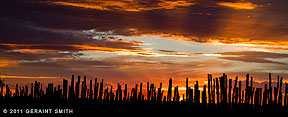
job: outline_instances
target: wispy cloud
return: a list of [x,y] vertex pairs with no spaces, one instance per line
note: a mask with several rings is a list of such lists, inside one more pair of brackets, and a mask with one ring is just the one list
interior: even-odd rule
[[104,1],[100,0],[91,1],[87,0],[80,0],[78,1],[66,2],[58,1],[49,3],[47,4],[61,5],[68,6],[72,6],[76,7],[92,9],[101,10],[111,10],[130,11],[135,12],[151,10],[162,9],[175,9],[179,7],[182,7],[194,5],[196,3],[190,2],[189,2],[186,0],[178,0],[174,1],[162,0],[157,1],[151,0],[147,0],[143,1],[139,0],[121,0],[123,1],[115,0]]
[[[237,61],[249,62],[262,63],[270,63],[277,64],[286,65],[287,63],[280,62],[271,60],[271,59],[288,58],[288,54],[279,53],[265,52],[247,51],[243,51],[245,52],[229,52],[215,53],[222,56],[218,57],[218,58],[223,59]],[[235,55],[237,57],[234,57]],[[232,55],[233,57],[231,57]]]
[[52,57],[47,59],[58,60],[70,60],[75,58],[73,57]]
[[[183,52],[163,53],[155,52],[147,50],[139,49],[127,49],[123,48],[105,47],[106,46],[103,47],[95,45],[67,45],[63,44],[59,45],[55,44],[52,45],[48,44],[0,44],[0,45],[10,47],[8,48],[12,48],[8,51],[17,52],[33,53],[40,52],[38,53],[51,52],[59,52],[63,51],[80,52],[105,52],[114,53],[122,55],[131,55],[150,56],[166,56],[185,57],[194,57],[194,55],[189,53]],[[29,48],[30,49],[25,49],[25,48]]]
[[218,2],[217,4],[221,6],[229,7],[235,9],[239,10],[243,9],[246,10],[250,10],[254,9],[258,7],[260,7],[260,5],[254,4],[250,2]]

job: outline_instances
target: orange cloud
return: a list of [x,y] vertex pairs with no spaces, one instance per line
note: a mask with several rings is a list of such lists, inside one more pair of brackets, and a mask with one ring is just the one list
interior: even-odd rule
[[263,40],[254,40],[246,38],[226,38],[222,39],[216,38],[212,38],[208,39],[208,42],[218,45],[223,45],[238,46],[254,48],[261,48],[265,50],[273,50],[288,51],[288,42],[284,41],[277,41],[269,40],[271,41]]
[[[118,48],[108,47],[104,47],[93,45],[75,45],[57,44],[0,44],[1,45],[10,46],[12,51],[31,52],[52,52],[69,51],[73,51],[94,52],[107,52],[114,53],[122,55],[129,55],[148,56],[165,56],[184,57],[193,57],[195,56],[189,53],[183,52],[163,53],[155,52],[147,50],[137,49],[130,49]],[[51,49],[47,49],[45,48],[50,48],[53,47],[58,47],[60,48]],[[54,59],[61,59],[59,58],[51,58]],[[61,58],[64,59],[68,59],[66,58]],[[28,48],[30,49],[25,49]],[[70,49],[65,49],[68,48]],[[72,58],[67,58],[70,59]]]
[[13,49],[13,51],[18,51],[30,53],[44,52],[55,52],[56,50],[42,49]]
[[242,9],[247,10],[251,10],[256,8],[260,6],[255,4],[254,4],[250,2],[238,2],[234,3],[230,2],[218,2],[217,4],[221,6],[229,7],[234,9],[241,10]]
[[9,60],[3,59],[5,60],[1,59],[0,60],[0,68],[3,67],[9,67],[7,66],[11,67],[17,65],[17,62],[15,61]]
[[[143,33],[139,31],[134,35],[131,36],[134,37],[149,37],[153,36],[154,37],[161,37],[161,39],[173,40],[186,41],[193,41],[203,43],[210,43],[218,45],[240,46],[245,47],[256,48],[266,50],[275,50],[288,51],[288,42],[284,40],[258,40],[247,38],[237,38],[219,37],[214,37],[216,38],[208,37],[200,37],[202,38],[195,36],[184,36],[180,34],[159,33]],[[210,56],[206,54],[205,56]]]
[[[102,10],[115,10],[130,11],[135,12],[151,10],[160,9],[174,9],[181,6],[190,6],[196,4],[194,3],[188,2],[184,0],[175,1],[171,1],[161,0],[159,2],[155,3],[152,3],[154,4],[150,6],[146,6],[139,2],[132,0],[126,0],[120,1],[116,0],[102,1],[95,1],[85,0],[87,1],[71,2],[53,2],[48,4],[52,4],[58,5],[71,6],[84,8]],[[147,2],[146,4],[153,4],[151,3]]]
[[74,59],[73,57],[55,57],[51,58],[48,58],[54,60],[59,60],[59,59],[63,60],[67,60]]
[[99,52],[110,52],[126,55],[132,55],[149,56],[166,56],[183,57],[193,57],[195,56],[189,53],[180,52],[168,53],[162,53],[154,52],[146,50],[136,50],[128,49],[114,48],[104,47],[100,47],[85,45],[71,45],[75,48],[82,51]]
[[[131,37],[161,37],[161,39],[173,40],[186,41],[192,41],[202,43],[210,43],[218,45],[223,45],[238,46],[256,48],[260,48],[268,50],[277,50],[288,51],[288,42],[284,40],[258,40],[247,38],[243,38],[237,37],[239,38],[217,37],[200,37],[188,35],[175,34],[165,33],[156,33],[158,32],[152,33],[147,33],[136,30],[133,36],[132,34]],[[210,55],[205,54],[208,56]]]

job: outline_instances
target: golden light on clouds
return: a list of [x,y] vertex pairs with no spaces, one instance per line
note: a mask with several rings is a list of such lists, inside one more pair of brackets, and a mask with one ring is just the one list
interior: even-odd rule
[[160,9],[174,9],[178,7],[184,7],[194,5],[195,3],[188,2],[184,0],[175,1],[171,1],[161,0],[157,3],[154,5],[149,6],[145,6],[136,1],[130,0],[116,1],[118,0],[100,1],[93,1],[87,0],[84,2],[52,2],[52,4],[57,5],[71,6],[84,8],[102,10],[115,10],[130,11],[135,12],[151,10]]
[[[145,56],[152,56],[159,57],[163,56],[178,57],[194,57],[195,55],[185,52],[177,52],[161,53],[148,50],[140,49],[128,49],[120,48],[108,47],[104,47],[93,45],[78,45],[54,44],[10,44],[0,44],[1,45],[9,46],[11,47],[11,51],[18,51],[27,53],[48,52],[55,52],[68,51],[64,48],[70,48],[69,52],[70,51],[75,52],[102,52],[115,53],[121,55],[126,55]],[[62,58],[48,58],[51,59],[72,59],[74,58],[68,57],[69,58],[64,57]],[[44,49],[47,47],[62,47],[58,49]],[[39,47],[42,47],[40,50]],[[33,48],[36,47],[38,48]]]
[[235,41],[234,42],[230,40],[230,41],[219,39],[211,39],[210,42],[217,45],[222,45],[239,46],[246,47],[257,48],[261,48],[269,50],[276,50],[287,51],[288,49],[288,42],[284,41],[271,41],[257,40],[253,40],[247,39],[249,40],[238,38],[236,38],[240,40]]
[[100,47],[85,45],[71,45],[74,47],[82,51],[93,52],[109,52],[116,53],[120,55],[130,55],[147,56],[157,56],[159,57],[164,56],[185,57],[193,57],[195,56],[189,53],[181,52],[166,53],[162,53],[156,52],[145,50],[138,50],[128,49],[114,48],[104,47]]
[[256,8],[260,6],[255,4],[254,4],[250,2],[238,2],[234,3],[230,2],[218,2],[217,4],[221,6],[229,7],[235,9],[239,10],[242,9],[247,10],[251,10]]
[[185,35],[185,36],[180,34],[176,34],[164,33],[155,33],[157,32],[153,33],[143,33],[139,31],[140,32],[138,32],[134,35],[130,36],[133,37],[155,37],[156,40],[158,36],[160,40],[161,39],[172,40],[187,41],[200,40],[200,38],[196,36],[194,36],[188,35],[190,36]]
[[57,50],[43,49],[13,49],[13,51],[19,51],[28,53],[32,53],[43,52],[54,52]]
[[1,68],[6,67],[10,67],[18,65],[17,64],[17,62],[12,60],[2,59],[0,59],[0,68],[3,67]]
[[57,60],[70,60],[75,58],[72,57],[53,57],[48,59]]
[[207,56],[213,56],[217,57],[222,56],[221,54],[213,53],[214,54],[208,53],[198,53],[198,55]]
[[86,3],[78,3],[64,2],[54,2],[52,3],[58,5],[71,6],[85,8],[93,9],[104,10],[109,10],[109,9],[102,6],[94,5],[90,5]]
[[[238,46],[256,48],[264,48],[268,50],[279,50],[288,51],[288,42],[284,40],[257,40],[248,38],[234,37],[236,38],[220,37],[200,37],[202,38],[195,36],[185,36],[176,34],[160,33],[143,33],[139,32],[139,34],[132,35],[131,37],[154,37],[154,39],[159,39],[174,40],[183,41],[185,44],[185,41],[191,41],[205,43],[209,43],[217,45],[221,45]],[[218,55],[214,55],[212,56],[216,56]]]

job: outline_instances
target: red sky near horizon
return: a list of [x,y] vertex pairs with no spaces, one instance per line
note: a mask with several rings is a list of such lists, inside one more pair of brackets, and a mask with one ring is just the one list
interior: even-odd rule
[[268,73],[273,73],[273,78],[279,75],[284,77],[284,82],[287,75],[288,51],[288,17],[287,0],[170,0],[40,0],[4,0],[0,7],[0,78],[4,78],[6,84],[13,86],[17,83],[23,85],[32,83],[36,80],[44,83],[53,82],[60,85],[63,78],[70,79],[72,74],[82,76],[86,75],[89,80],[94,78],[105,79],[108,85],[119,83],[123,84],[127,83],[133,85],[142,82],[150,82],[167,84],[170,77],[178,84],[184,85],[186,76],[192,82],[198,81],[203,82],[207,79],[207,74],[213,74],[213,77],[219,77],[222,73],[226,73],[230,79],[239,76],[240,80],[244,80],[247,72],[254,77],[255,81],[262,82],[268,80]]

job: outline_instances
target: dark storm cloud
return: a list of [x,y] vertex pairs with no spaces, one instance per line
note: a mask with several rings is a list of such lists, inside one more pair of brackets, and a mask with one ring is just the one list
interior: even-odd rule
[[[138,30],[137,35],[141,34],[160,33],[172,34],[190,37],[191,36],[201,37],[197,39],[191,37],[190,41],[205,42],[211,41],[211,38],[215,38],[221,42],[226,43],[233,43],[233,40],[228,42],[225,40],[231,38],[249,38],[248,42],[252,40],[265,41],[283,41],[283,36],[287,35],[287,31],[285,31],[287,27],[287,15],[285,15],[286,8],[282,3],[286,3],[286,0],[269,1],[271,0],[257,1],[252,1],[253,4],[264,6],[257,8],[254,10],[235,10],[217,5],[217,2],[240,2],[237,0],[232,1],[220,0],[216,1],[202,0],[197,0],[185,1],[191,3],[197,3],[192,5],[186,6],[177,10],[178,6],[174,9],[167,9],[163,8],[146,10],[139,12],[129,12],[118,10],[106,10],[88,9],[79,7],[75,7],[67,5],[63,5],[47,4],[54,1],[41,1],[41,2],[33,0],[28,1],[14,0],[12,1],[6,1],[2,4],[2,8],[0,17],[5,18],[9,18],[9,20],[14,20],[16,19],[26,21],[22,24],[29,22],[42,27],[47,27],[57,29],[85,30],[97,28],[100,31],[109,31],[113,30],[115,34],[128,35],[135,35],[135,32],[129,32],[128,29],[134,28]],[[129,1],[133,5],[140,6],[144,8],[155,7],[159,7],[159,4],[165,2],[170,2],[172,1],[156,0],[140,1],[136,0],[134,1]],[[74,3],[88,3],[83,0]],[[66,0],[60,2],[74,2],[72,1]],[[96,0],[92,4],[99,4]],[[247,16],[253,16],[248,20]],[[5,21],[1,21],[4,23],[9,23]],[[257,36],[261,34],[261,38]],[[228,37],[224,39],[220,37]],[[36,35],[38,33],[32,33]],[[18,29],[17,31],[21,34]]]
[[[17,19],[31,22],[38,26],[54,28],[59,29],[72,29],[76,30],[91,29],[95,28],[100,30],[107,31],[114,30],[116,34],[131,35],[130,33],[124,32],[128,29],[133,28],[137,28],[143,33],[159,32],[170,33],[174,34],[179,33],[184,35],[191,34],[197,34],[201,36],[207,35],[217,27],[218,16],[204,15],[196,15],[192,13],[209,13],[220,12],[221,14],[221,9],[216,10],[218,11],[212,10],[215,8],[207,8],[200,6],[193,7],[177,11],[165,10],[155,10],[140,12],[132,12],[110,11],[105,11],[89,9],[85,9],[74,7],[66,6],[50,5],[44,4],[45,2],[30,1],[26,2],[16,2],[18,3],[10,2],[5,3],[7,4],[2,4],[2,13],[0,16],[3,18],[9,18],[9,20],[13,20]],[[8,22],[2,21],[4,23]]]
[[[0,43],[9,44],[46,44],[47,46],[46,47],[42,47],[39,45],[39,47],[35,47],[40,49],[43,48],[45,49],[48,48],[50,43],[51,44],[66,44],[64,45],[73,44],[84,44],[97,46],[117,48],[130,49],[135,49],[138,47],[132,47],[143,43],[130,40],[132,41],[125,41],[125,42],[120,39],[115,39],[112,37],[100,39],[92,39],[92,37],[88,34],[83,33],[82,31],[66,30],[43,28],[35,26],[35,24],[28,22],[23,21],[16,19],[0,19],[1,31],[1,38]],[[50,47],[52,49],[57,49],[61,50],[61,48],[53,48],[53,46]],[[8,46],[0,48],[2,49],[9,48],[7,47]],[[73,50],[73,48],[67,48],[67,50]]]
[[[113,37],[103,37],[100,39],[93,39],[92,36],[103,36],[101,35],[92,35],[85,33],[81,31],[64,29],[56,29],[41,27],[38,26],[38,22],[33,22],[24,20],[20,18],[18,19],[13,18],[9,17],[0,17],[0,33],[1,37],[0,44],[0,53],[1,59],[20,60],[35,60],[52,58],[67,57],[76,57],[82,55],[77,52],[81,51],[85,51],[87,49],[91,51],[95,51],[100,50],[93,47],[100,47],[104,51],[113,51],[113,49],[121,49],[136,50],[140,50],[138,46],[144,43],[131,40],[127,40],[117,39]],[[69,53],[57,53],[61,51],[65,51]],[[26,51],[29,53],[24,53],[20,51]],[[84,48],[87,46],[89,48]]]
[[[140,50],[137,46],[142,43],[115,41],[91,39],[91,36],[82,34],[81,30],[97,29],[99,31],[113,31],[113,34],[128,35],[154,34],[163,33],[188,37],[188,41],[206,42],[211,41],[211,37],[227,36],[227,38],[216,39],[224,43],[242,42],[241,40],[228,38],[233,37],[253,37],[244,41],[258,40],[267,41],[283,41],[283,38],[276,38],[286,36],[288,31],[285,31],[287,23],[287,15],[285,15],[287,8],[282,4],[288,2],[284,0],[271,1],[269,0],[251,2],[256,5],[262,5],[264,6],[254,10],[233,10],[233,8],[225,7],[217,5],[218,2],[231,2],[229,3],[240,2],[237,0],[232,1],[220,0],[215,1],[203,0],[197,0],[185,1],[189,3],[196,3],[185,6],[177,3],[172,9],[161,8],[161,3],[166,2],[174,2],[167,0],[151,0],[143,1],[135,0],[130,4],[145,8],[153,8],[153,9],[134,12],[130,12],[118,10],[101,10],[61,5],[48,4],[55,1],[45,0],[40,1],[36,0],[6,0],[1,4],[0,17],[0,30],[1,38],[0,43],[9,44],[17,44],[12,46],[6,45],[0,45],[0,51],[7,51],[15,49],[45,49],[59,51],[64,51],[77,52],[83,50],[70,45],[73,44],[88,45],[94,47],[100,47],[119,48],[135,50]],[[258,55],[255,61],[267,63],[272,61],[268,60],[264,60]],[[252,15],[253,21],[248,20],[244,22],[247,15]],[[239,58],[223,58],[224,59],[230,59],[239,60]],[[59,2],[72,2],[69,0],[63,0]],[[201,38],[190,38],[190,36],[195,36]],[[92,4],[101,4],[96,1]],[[130,28],[138,30],[136,31],[131,31]],[[72,56],[63,54],[63,57]],[[59,57],[62,55],[58,54],[54,57]],[[61,46],[50,46],[59,44]],[[241,61],[248,61],[241,58]],[[77,3],[86,3],[83,1]],[[274,37],[270,40],[268,37]],[[4,53],[6,57],[9,54]],[[262,35],[260,39],[258,35]]]

